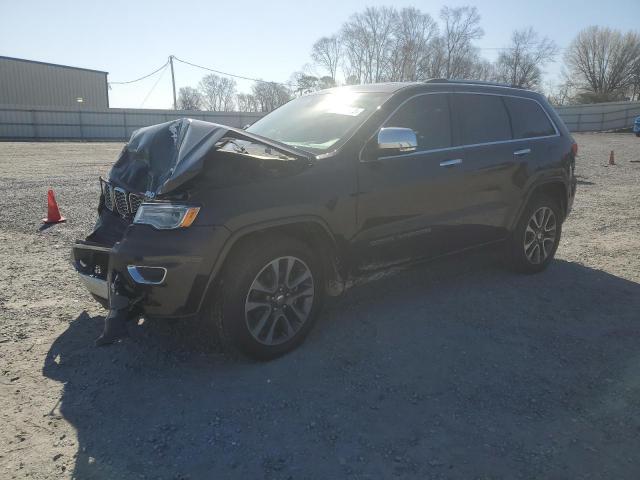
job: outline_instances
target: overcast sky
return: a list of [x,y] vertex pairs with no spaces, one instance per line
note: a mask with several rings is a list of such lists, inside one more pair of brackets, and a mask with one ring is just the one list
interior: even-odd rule
[[[541,0],[522,2],[501,2],[497,0],[463,1],[419,1],[409,2],[338,0],[292,1],[215,1],[193,0],[185,2],[159,0],[149,1],[57,1],[0,0],[0,55],[24,58],[108,71],[110,81],[126,81],[145,75],[162,65],[170,54],[201,65],[245,76],[286,82],[292,73],[310,62],[309,52],[316,38],[334,33],[351,14],[372,5],[414,6],[436,18],[442,5],[476,5],[481,15],[485,36],[477,44],[488,59],[496,58],[499,48],[508,45],[512,30],[530,26],[564,48],[581,28],[596,24],[627,30],[640,28],[640,0],[629,0],[607,4],[590,0]],[[157,75],[131,85],[113,85],[110,91],[111,107],[170,108],[172,103],[170,73],[167,69],[161,78]],[[195,86],[206,72],[177,62],[176,79],[178,88],[187,85]],[[560,70],[560,62],[546,68],[548,81],[553,81]],[[250,88],[250,82],[238,81],[238,89],[245,92]]]

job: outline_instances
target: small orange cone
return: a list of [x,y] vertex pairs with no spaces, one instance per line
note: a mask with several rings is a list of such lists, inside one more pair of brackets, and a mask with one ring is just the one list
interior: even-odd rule
[[609,161],[609,165],[616,165],[615,162],[614,156],[614,152],[613,149],[610,153]]
[[59,209],[55,197],[53,190],[49,188],[48,193],[48,210],[47,217],[41,220],[43,223],[50,224],[65,222],[67,218],[61,217]]

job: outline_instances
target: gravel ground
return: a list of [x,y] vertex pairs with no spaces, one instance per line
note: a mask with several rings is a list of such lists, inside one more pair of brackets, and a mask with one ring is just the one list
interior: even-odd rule
[[[640,162],[640,141],[631,135],[575,135],[580,147],[578,196],[555,261],[544,274],[522,277],[502,269],[493,253],[479,252],[406,270],[356,287],[330,302],[304,347],[271,363],[256,363],[190,347],[188,341],[175,342],[189,326],[179,322],[146,322],[134,328],[131,339],[108,349],[95,349],[91,343],[99,333],[104,313],[81,287],[68,262],[72,240],[84,237],[93,224],[98,193],[97,175],[106,173],[122,145],[69,143],[0,143],[0,405],[0,478],[13,478],[311,479],[450,478],[506,479],[517,478],[640,478]],[[40,231],[46,188],[55,187],[67,223]],[[615,150],[618,166],[605,166],[611,149]]]

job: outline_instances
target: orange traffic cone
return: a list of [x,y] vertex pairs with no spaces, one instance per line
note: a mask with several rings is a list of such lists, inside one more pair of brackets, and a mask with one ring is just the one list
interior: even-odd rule
[[48,212],[46,218],[42,219],[43,223],[52,224],[56,223],[65,222],[67,218],[61,217],[59,209],[55,197],[53,190],[49,188],[48,193]]
[[615,165],[614,153],[613,149],[610,153],[609,164],[610,165]]

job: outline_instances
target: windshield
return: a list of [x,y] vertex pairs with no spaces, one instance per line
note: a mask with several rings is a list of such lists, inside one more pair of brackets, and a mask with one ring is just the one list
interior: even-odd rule
[[247,131],[293,146],[308,150],[325,151],[336,148],[354,132],[390,95],[385,93],[354,92],[346,90],[337,90],[332,92],[312,94],[298,98],[272,112],[249,127]]

